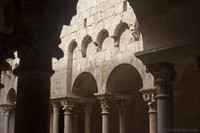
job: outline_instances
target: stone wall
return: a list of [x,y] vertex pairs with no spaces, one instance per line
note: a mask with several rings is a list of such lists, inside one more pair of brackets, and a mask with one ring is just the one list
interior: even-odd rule
[[72,91],[73,85],[76,79],[80,74],[84,72],[88,72],[92,74],[97,83],[98,93],[102,93],[106,91],[106,83],[109,76],[113,69],[117,66],[124,63],[130,64],[136,68],[142,78],[144,87],[154,86],[152,84],[153,79],[150,74],[146,74],[145,69],[143,65],[139,60],[135,58],[134,53],[143,50],[142,38],[139,32],[138,24],[136,18],[132,9],[127,1],[123,0],[80,0],[77,6],[77,14],[72,18],[70,26],[64,26],[61,34],[62,42],[60,46],[65,53],[64,58],[58,61],[54,59],[53,62],[53,68],[55,72],[51,79],[51,97],[60,97],[70,95]]

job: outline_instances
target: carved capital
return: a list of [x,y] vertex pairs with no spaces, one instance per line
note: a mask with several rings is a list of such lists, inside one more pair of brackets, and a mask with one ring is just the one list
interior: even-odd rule
[[64,111],[65,116],[66,115],[70,115],[72,110],[73,110],[75,104],[74,101],[70,100],[65,100],[61,101],[61,105],[64,107],[62,108]]
[[110,106],[109,108],[110,100],[111,99],[104,97],[99,99],[101,100],[100,101],[102,110],[102,114],[109,114],[109,110]]
[[128,102],[127,99],[118,99],[120,100],[116,100],[115,103],[118,108],[120,116],[122,114],[125,114],[127,110],[128,106]]
[[155,100],[156,92],[156,88],[146,88],[148,89],[144,88],[146,89],[140,89],[140,91],[143,95],[144,102],[145,101],[146,101],[148,106],[149,106],[149,113],[155,113],[156,111],[156,98]]
[[58,102],[54,102],[52,103],[53,111],[54,113],[59,114],[59,113],[61,106]]
[[174,95],[172,94],[172,90],[174,82],[176,75],[176,73],[173,65],[168,63],[160,63],[156,64],[148,65],[145,67],[147,68],[147,72],[150,72],[154,77],[154,83],[157,88],[157,94],[165,94],[170,96]]
[[92,112],[92,106],[93,108],[92,104],[93,105],[92,103],[87,103],[85,104],[84,105],[84,110],[85,114],[91,114]]
[[3,105],[3,109],[6,116],[9,116],[11,112],[14,108],[16,106],[12,105]]

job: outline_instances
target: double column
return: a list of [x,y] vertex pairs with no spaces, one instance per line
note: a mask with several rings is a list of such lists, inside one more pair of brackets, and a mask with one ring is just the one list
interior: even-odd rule
[[146,88],[144,89],[140,89],[140,91],[143,95],[143,98],[145,102],[146,100],[148,107],[149,105],[149,112],[148,110],[149,116],[149,129],[150,127],[149,132],[152,133],[157,133],[157,110],[155,97],[156,93],[156,88],[150,88],[146,89]]
[[174,107],[173,100],[173,86],[176,74],[176,73],[172,64],[166,63],[158,63],[160,64],[148,65],[147,67],[147,71],[151,72],[154,77],[154,83],[157,89],[157,93],[156,97],[157,103],[157,120],[158,126],[157,124],[158,129],[158,133],[163,133],[168,132],[168,131],[173,129],[174,123],[174,114],[173,105]]
[[127,100],[125,99],[120,99],[115,101],[117,108],[118,106],[119,116],[119,130],[120,132],[118,133],[126,133],[126,113],[128,105],[127,104]]
[[3,108],[5,116],[4,119],[4,133],[9,133],[9,119],[11,111],[14,109],[14,105],[10,104],[5,104],[1,105]]
[[110,114],[109,109],[110,108],[109,105],[110,100],[109,102],[110,99],[106,97],[102,97],[101,99],[100,97],[100,101],[102,110],[101,115],[102,113],[102,133],[110,133],[109,122],[109,112]]

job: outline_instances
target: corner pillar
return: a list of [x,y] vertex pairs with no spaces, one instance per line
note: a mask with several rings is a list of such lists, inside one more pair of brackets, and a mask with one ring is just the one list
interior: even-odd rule
[[4,122],[4,133],[9,133],[9,120],[10,114],[14,107],[14,105],[3,105],[4,115],[5,113]]
[[172,64],[166,63],[158,63],[160,64],[148,65],[147,67],[147,71],[151,72],[154,77],[154,83],[157,89],[157,93],[156,97],[157,103],[157,117],[158,129],[158,133],[165,133],[172,129],[173,129],[174,123],[174,110],[173,91],[173,87],[176,74],[176,73]]

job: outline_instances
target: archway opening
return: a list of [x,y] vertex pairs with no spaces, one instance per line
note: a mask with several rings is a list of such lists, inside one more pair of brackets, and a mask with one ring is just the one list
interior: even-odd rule
[[[111,95],[120,94],[125,95],[129,95],[132,97],[129,101],[128,103],[128,107],[126,115],[126,129],[127,133],[132,133],[136,132],[145,133],[149,131],[148,116],[148,107],[144,101],[143,102],[142,96],[139,91],[143,86],[142,79],[139,73],[136,68],[129,64],[121,64],[114,68],[112,72],[110,74],[107,81],[106,86],[106,91],[110,93]],[[118,108],[114,105],[116,104],[111,104],[112,107],[110,119],[112,121],[111,124],[111,130],[116,133],[119,132],[119,129],[115,127],[119,127],[119,115]]]
[[6,102],[6,103],[13,104],[16,102],[16,95],[17,97],[16,92],[14,89],[15,88],[11,88],[8,93],[7,95]]
[[87,72],[84,72],[80,74],[76,79],[73,85],[72,89],[72,93],[76,95],[76,96],[85,97],[90,97],[94,96],[94,93],[97,93],[98,89],[97,91],[97,84],[95,79],[91,73]]

